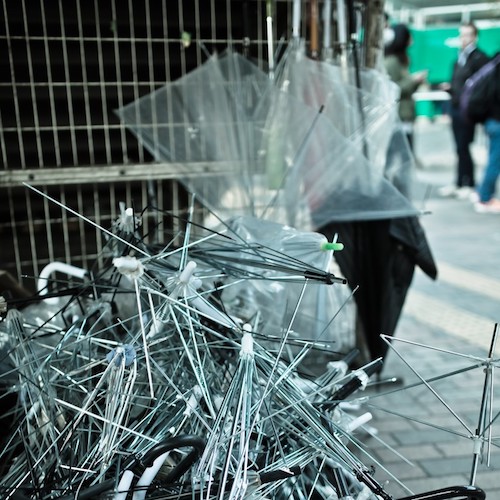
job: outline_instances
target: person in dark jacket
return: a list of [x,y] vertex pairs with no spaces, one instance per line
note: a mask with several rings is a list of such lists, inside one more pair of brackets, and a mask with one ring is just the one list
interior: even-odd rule
[[[497,65],[490,81],[492,86],[492,92],[488,94],[489,114],[484,124],[484,128],[489,140],[488,158],[482,181],[478,188],[477,195],[478,199],[475,204],[475,210],[479,213],[500,213],[500,199],[494,197],[497,181],[500,174],[500,65]],[[494,57],[499,57],[499,53]]]
[[470,150],[470,145],[474,139],[475,125],[467,122],[462,118],[459,107],[460,97],[466,80],[482,67],[489,60],[486,54],[477,48],[478,29],[473,23],[465,23],[460,28],[460,41],[461,49],[457,60],[454,65],[450,84],[443,84],[442,88],[448,90],[451,95],[451,112],[452,128],[458,161],[457,166],[456,181],[454,185],[441,187],[439,191],[440,195],[448,197],[456,197],[467,200],[474,191],[475,182],[474,175],[474,166]]

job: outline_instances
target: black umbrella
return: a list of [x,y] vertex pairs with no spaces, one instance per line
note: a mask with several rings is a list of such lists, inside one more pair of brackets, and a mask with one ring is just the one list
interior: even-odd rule
[[344,251],[336,254],[336,259],[351,288],[359,287],[354,296],[358,311],[359,328],[366,342],[370,358],[384,357],[387,352],[387,344],[381,339],[380,334],[393,335],[397,325],[416,266],[420,267],[424,273],[434,280],[437,276],[437,269],[424,232],[417,217],[405,217],[382,220],[339,222],[332,222],[318,229],[322,233],[328,238],[337,233],[344,244]]

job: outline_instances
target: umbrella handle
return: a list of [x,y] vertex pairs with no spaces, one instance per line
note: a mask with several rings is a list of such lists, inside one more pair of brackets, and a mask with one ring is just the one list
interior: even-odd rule
[[266,0],[266,16],[267,38],[268,60],[269,71],[269,75],[270,79],[274,79],[274,71],[275,67],[274,60],[274,54],[273,31],[273,16],[272,18],[273,11],[273,7],[272,0]]
[[[62,262],[54,261],[45,266],[40,273],[37,283],[37,290],[40,296],[44,295],[48,293],[47,287],[49,278],[50,275],[56,272],[59,272],[82,279],[86,278],[88,274],[87,270]],[[49,303],[57,303],[59,298],[53,297],[46,300]]]
[[475,500],[486,500],[486,493],[480,488],[473,486],[454,486],[422,493],[398,499],[401,500]]
[[142,464],[149,466],[153,464],[154,460],[165,453],[180,448],[189,447],[193,450],[170,471],[164,480],[165,483],[172,483],[179,479],[193,464],[205,449],[206,443],[203,438],[193,435],[184,435],[170,438],[150,449],[144,456],[142,460]]
[[358,389],[366,384],[367,379],[382,368],[383,362],[380,358],[369,364],[362,369],[353,372],[353,377],[340,387],[332,396],[330,401],[321,402],[321,406],[330,408],[338,405],[342,401],[352,394]]
[[[149,469],[153,466],[156,459],[161,457],[169,452],[179,448],[192,448],[192,451],[172,469],[164,480],[165,483],[172,483],[179,479],[194,463],[204,450],[206,443],[204,439],[194,435],[184,435],[170,438],[148,450],[142,459],[134,457],[131,458],[122,475],[122,480],[119,484],[127,484],[128,490],[123,492],[126,496],[129,491],[133,491],[134,486],[130,487],[133,480],[134,476],[138,475],[135,469],[142,467],[140,480],[145,476]],[[100,494],[107,492],[113,491],[116,485],[116,478],[111,478],[79,492],[78,497],[79,500],[89,500],[95,498]],[[59,498],[59,500],[74,500],[75,496],[71,494]],[[122,498],[120,491],[117,491],[114,498],[118,499]],[[150,483],[154,478],[145,477]]]

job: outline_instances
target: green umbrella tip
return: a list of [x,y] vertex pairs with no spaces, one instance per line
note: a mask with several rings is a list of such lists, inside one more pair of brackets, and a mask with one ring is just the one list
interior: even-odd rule
[[344,249],[344,247],[343,243],[333,242],[326,242],[321,245],[321,250],[327,251],[331,250],[336,251],[340,251]]

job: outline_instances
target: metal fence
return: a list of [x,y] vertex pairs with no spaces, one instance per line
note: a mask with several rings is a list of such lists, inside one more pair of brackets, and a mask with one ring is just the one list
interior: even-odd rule
[[[227,47],[245,54],[264,67],[266,62],[266,0],[57,0],[50,2],[43,0],[3,0],[0,10],[0,158],[2,165],[0,172],[0,233],[2,237],[0,268],[12,274],[27,289],[34,289],[34,278],[47,263],[60,260],[85,268],[98,257],[103,244],[102,232],[82,218],[49,201],[22,184],[27,182],[102,227],[109,227],[119,212],[118,204],[122,201],[140,211],[152,204],[180,214],[187,205],[187,194],[176,181],[176,165],[155,163],[115,116],[114,110],[180,77],[204,62],[208,56]],[[276,1],[273,8],[275,40],[289,36],[292,1]],[[147,219],[143,231],[151,235],[159,223],[172,226],[172,219],[160,221]],[[194,175],[211,170],[208,165],[193,165]],[[161,238],[161,230],[154,235]]]

